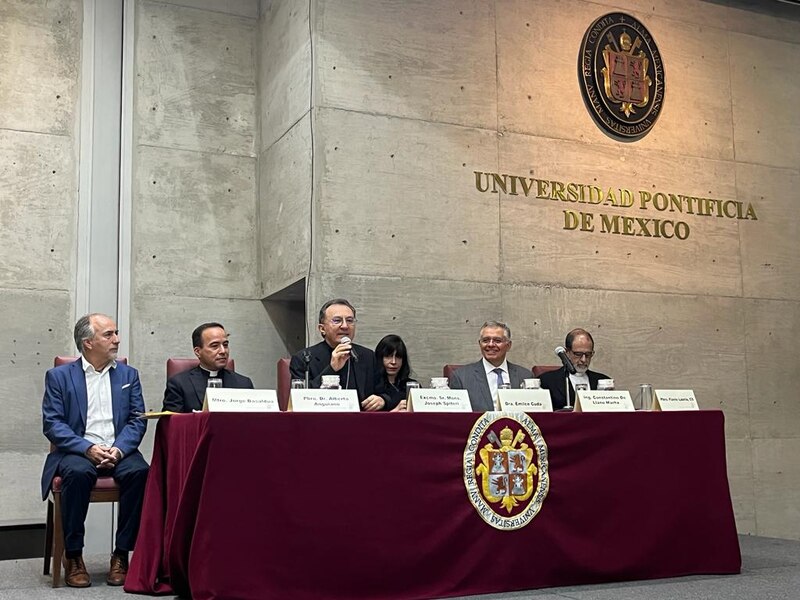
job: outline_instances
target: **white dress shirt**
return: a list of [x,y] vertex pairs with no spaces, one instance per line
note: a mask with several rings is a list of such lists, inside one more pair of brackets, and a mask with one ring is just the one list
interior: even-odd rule
[[114,446],[115,437],[110,377],[110,369],[116,368],[116,361],[112,362],[99,372],[82,356],[82,365],[85,375],[87,395],[87,418],[84,439],[92,443],[110,448]]
[[570,374],[569,377],[574,390],[576,388],[576,384],[585,384],[587,387],[587,389],[591,389],[590,381],[587,373],[581,374],[577,373],[575,374]]
[[495,367],[483,357],[482,361],[486,374],[487,381],[496,410],[499,410],[498,397],[497,393],[498,389],[497,373],[493,370],[497,368],[503,369],[501,375],[504,383],[510,384],[510,379],[507,360],[504,360],[502,364],[498,367]]

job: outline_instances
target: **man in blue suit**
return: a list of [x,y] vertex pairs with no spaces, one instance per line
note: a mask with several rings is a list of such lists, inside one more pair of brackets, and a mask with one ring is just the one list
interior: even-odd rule
[[82,355],[77,361],[48,370],[45,379],[45,391],[42,405],[43,431],[54,447],[45,462],[42,479],[43,499],[47,497],[53,477],[58,475],[62,477],[61,501],[65,554],[65,583],[73,587],[88,587],[91,583],[82,556],[86,518],[91,490],[99,475],[112,476],[120,487],[119,515],[114,549],[106,582],[110,585],[123,585],[128,567],[128,552],[133,550],[138,530],[148,466],[138,449],[146,430],[146,422],[138,417],[145,409],[137,370],[116,361],[119,344],[118,330],[114,321],[104,314],[90,314],[79,319],[74,328],[74,340]]

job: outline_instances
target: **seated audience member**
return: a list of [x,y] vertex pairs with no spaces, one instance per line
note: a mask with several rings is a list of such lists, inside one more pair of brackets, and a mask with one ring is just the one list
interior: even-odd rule
[[521,366],[508,362],[506,356],[512,345],[510,328],[504,323],[493,321],[486,321],[481,328],[478,342],[482,355],[482,359],[457,369],[450,377],[450,389],[468,389],[472,410],[481,412],[495,410],[495,399],[498,388],[503,384],[510,384],[512,388],[520,388],[524,379],[532,377],[531,371]]
[[[594,354],[594,343],[591,334],[582,328],[575,328],[566,335],[565,346],[568,355],[577,372],[569,375],[569,383],[570,405],[574,407],[575,397],[575,384],[584,383],[588,385],[589,389],[596,390],[599,379],[608,379],[607,375],[589,370],[589,365]],[[545,373],[540,376],[541,388],[549,389],[554,411],[564,408],[567,403],[565,388],[566,370],[563,366],[558,370]]]
[[410,378],[411,370],[405,343],[399,336],[391,334],[381,339],[374,350],[384,391],[388,395],[387,410],[406,410],[407,384],[416,381]]
[[82,355],[76,361],[47,370],[45,381],[45,390],[42,404],[43,432],[55,448],[46,458],[42,478],[43,499],[47,498],[53,478],[57,475],[61,477],[61,507],[65,554],[65,583],[72,587],[88,587],[92,583],[82,557],[85,529],[84,524],[90,501],[90,493],[99,475],[112,476],[120,488],[119,514],[114,548],[106,581],[108,585],[117,586],[124,584],[128,568],[128,553],[133,550],[138,532],[148,466],[138,448],[146,430],[146,421],[138,417],[145,408],[137,369],[115,361],[120,341],[116,324],[109,316],[95,313],[79,318],[74,329],[74,340]]
[[163,404],[163,410],[186,413],[202,409],[206,389],[210,378],[222,379],[222,388],[254,389],[253,383],[249,378],[226,368],[229,358],[229,344],[228,335],[221,324],[212,322],[200,325],[191,333],[195,356],[199,359],[199,365],[193,368],[175,375],[167,381]]
[[[322,375],[338,375],[342,389],[356,389],[362,411],[388,410],[388,396],[382,391],[375,355],[371,349],[352,343],[356,333],[356,310],[349,301],[340,298],[328,301],[319,309],[318,328],[322,341],[295,354],[290,361],[290,370],[292,379],[304,379],[308,371],[309,388],[320,388]],[[345,342],[341,341],[346,337],[349,341]]]

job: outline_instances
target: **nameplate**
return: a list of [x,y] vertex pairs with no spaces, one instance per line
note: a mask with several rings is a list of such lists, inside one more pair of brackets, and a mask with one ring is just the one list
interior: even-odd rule
[[577,398],[574,409],[575,412],[625,412],[629,411],[633,412],[634,408],[630,394],[627,390],[613,391],[604,391],[582,390],[577,392]]
[[360,406],[356,390],[348,389],[331,390],[323,389],[291,389],[287,410],[295,412],[360,412]]
[[553,412],[552,402],[549,390],[545,389],[499,389],[498,396],[501,410],[511,412]]
[[652,410],[657,411],[671,411],[700,410],[694,394],[693,390],[655,390],[654,404]]
[[410,412],[471,412],[472,410],[467,390],[446,390],[417,388],[410,390],[407,399],[407,410]]
[[203,410],[211,412],[280,412],[276,390],[254,389],[219,388],[207,388],[204,399]]

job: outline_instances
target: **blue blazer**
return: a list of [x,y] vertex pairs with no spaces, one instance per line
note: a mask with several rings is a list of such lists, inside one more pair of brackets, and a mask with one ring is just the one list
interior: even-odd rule
[[[46,499],[53,478],[63,457],[68,454],[84,454],[93,444],[83,437],[86,427],[88,402],[85,376],[80,358],[74,362],[48,370],[45,379],[45,388],[42,406],[43,432],[55,449],[47,455],[42,476],[42,498]],[[137,452],[146,429],[146,421],[136,416],[145,410],[140,381],[137,370],[117,361],[115,368],[109,369],[115,437],[114,446],[120,449],[125,457]]]

